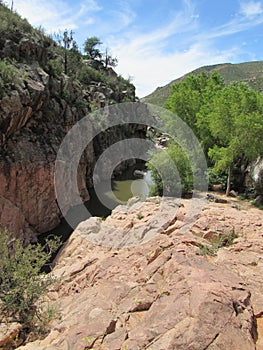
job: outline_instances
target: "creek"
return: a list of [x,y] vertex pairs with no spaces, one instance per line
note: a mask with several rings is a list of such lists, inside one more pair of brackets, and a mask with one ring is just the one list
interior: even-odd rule
[[[138,196],[142,198],[146,198],[149,196],[150,188],[153,183],[150,172],[146,170],[144,163],[137,163],[128,169],[116,178],[112,180],[111,184],[112,188],[110,192],[106,182],[100,182],[96,188],[99,188],[99,198],[94,188],[89,189],[90,200],[84,203],[87,209],[87,215],[81,217],[79,214],[79,206],[75,206],[70,209],[66,217],[62,219],[59,225],[50,231],[39,235],[39,242],[44,242],[47,237],[51,235],[59,236],[64,243],[67,240],[73,230],[80,222],[85,220],[92,216],[96,216],[104,218],[111,214],[112,209],[121,204],[126,204],[129,199],[135,196]],[[70,223],[74,222],[74,227],[70,226],[67,221],[67,218],[70,218]],[[107,202],[107,206],[103,205]]]

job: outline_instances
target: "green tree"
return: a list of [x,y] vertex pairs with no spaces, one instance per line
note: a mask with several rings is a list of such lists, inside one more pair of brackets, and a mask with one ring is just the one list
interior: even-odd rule
[[261,94],[249,88],[244,83],[232,83],[217,94],[209,103],[208,113],[203,116],[203,121],[206,121],[212,135],[216,141],[213,147],[209,148],[208,154],[216,166],[214,168],[215,172],[222,171],[227,171],[228,175],[226,195],[229,195],[230,189],[233,166],[244,156],[250,161],[254,160],[263,154],[263,145],[261,140],[263,133],[263,98]]
[[100,50],[98,48],[102,43],[98,37],[94,36],[92,37],[87,38],[84,44],[84,51],[86,54],[88,59],[97,60],[101,60],[102,58],[102,54]]
[[[197,116],[204,104],[211,99],[214,94],[219,90],[223,89],[224,83],[222,79],[218,73],[212,72],[210,75],[206,73],[202,73],[196,76],[194,75],[190,75],[180,82],[173,85],[165,107],[188,124],[188,125],[199,139],[203,138],[204,134],[203,126],[196,124],[198,123]],[[174,124],[172,119],[166,121],[170,124],[170,130],[175,134]]]
[[[243,83],[233,83],[226,86],[221,77],[215,71],[210,74],[202,73],[198,76],[190,75],[180,82],[174,85],[172,89],[165,108],[167,108],[187,123],[199,139],[208,158],[209,166],[213,168],[213,173],[222,175],[227,174],[227,179],[226,194],[229,194],[231,182],[232,172],[234,167],[240,167],[244,159],[251,161],[256,159],[263,154],[263,143],[260,141],[263,134],[263,120],[262,116],[263,112],[263,98],[261,94],[249,88]],[[175,139],[181,134],[172,113],[164,118],[170,132]]]

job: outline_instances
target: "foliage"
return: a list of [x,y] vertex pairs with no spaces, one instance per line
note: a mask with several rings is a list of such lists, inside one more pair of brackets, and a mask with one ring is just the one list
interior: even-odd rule
[[4,96],[5,91],[7,88],[12,86],[18,82],[19,80],[20,73],[18,69],[14,66],[14,62],[6,59],[0,61],[0,97]]
[[[117,75],[111,67],[117,66],[117,59],[111,56],[108,48],[104,53],[99,46],[102,44],[99,38],[94,36],[86,39],[84,47],[85,55],[81,53],[74,38],[74,34],[72,30],[65,29],[64,31],[55,34],[51,37],[47,35],[42,27],[34,28],[25,20],[20,17],[17,13],[11,11],[7,6],[2,3],[0,9],[0,46],[4,47],[7,40],[11,40],[4,54],[10,58],[14,58],[18,63],[17,68],[20,63],[26,64],[31,63],[36,60],[49,75],[56,78],[60,78],[63,73],[72,78],[79,79],[86,89],[91,82],[103,83],[109,92],[109,103],[113,103],[134,100],[134,87],[129,81]],[[17,71],[14,62],[7,62],[2,63],[2,58],[0,70],[0,99],[9,90],[13,89],[12,84],[16,83],[16,78],[20,78],[19,74],[15,74]],[[32,44],[32,47],[41,47],[38,53],[38,49],[32,56],[27,51],[26,45],[24,51],[19,50],[20,39],[24,39]],[[79,98],[78,104],[83,105]]]
[[137,213],[137,218],[140,220],[144,218],[144,215],[140,212]]
[[76,42],[73,37],[73,31],[68,31],[66,28],[63,33],[58,33],[54,35],[54,36],[56,40],[59,44],[61,46],[64,48],[64,73],[68,75],[69,69],[68,65],[69,57],[69,50],[71,53],[71,65],[76,59],[77,63],[80,59],[80,53],[78,52],[78,48]]
[[[230,190],[232,173],[233,168],[242,165],[241,159],[245,159],[249,161],[254,160],[263,155],[263,146],[261,139],[263,132],[263,95],[249,88],[246,84],[239,82],[232,83],[226,86],[221,78],[215,71],[209,75],[202,72],[199,76],[190,75],[184,80],[173,86],[170,96],[165,107],[168,109],[188,124],[193,132],[197,135],[202,145],[213,175],[220,174],[228,174],[227,179],[226,194],[229,194]],[[176,120],[171,113],[165,117],[165,121],[174,137],[179,132],[177,126]]]
[[94,68],[98,68],[98,61],[106,69],[109,67],[116,67],[118,63],[118,60],[110,55],[108,51],[108,49],[106,49],[105,53],[101,52],[98,48],[98,46],[102,45],[102,43],[98,37],[95,36],[87,38],[84,44],[84,51],[86,54],[86,59],[91,60],[91,64]]
[[80,81],[84,84],[89,84],[93,81],[98,82],[104,82],[106,81],[106,77],[104,73],[103,75],[103,72],[97,70],[87,65],[82,65],[78,70],[77,76]]
[[[185,122],[186,122],[196,136],[205,140],[207,139],[207,143],[210,144],[210,134],[205,124],[200,125],[198,119],[198,114],[207,102],[211,100],[216,93],[224,87],[224,84],[222,79],[215,71],[209,75],[205,73],[201,73],[199,76],[190,75],[180,83],[173,86],[165,107]],[[175,133],[177,132],[172,127],[172,132]],[[169,125],[173,126],[173,120]]]
[[[151,176],[155,184],[151,190],[151,195],[157,195],[180,196],[181,192],[184,195],[188,193],[192,190],[193,186],[193,175],[189,161],[189,160],[179,145],[175,144],[170,144],[165,151],[154,152],[150,153],[150,161],[146,164],[148,169],[151,171]],[[175,171],[175,167],[179,173],[177,175]]]
[[59,58],[50,59],[47,64],[46,69],[48,73],[52,76],[56,77],[61,75],[63,71],[63,66],[60,58],[58,57]]
[[0,8],[0,35],[1,39],[0,40],[5,40],[9,39],[14,41],[17,42],[21,37],[22,33],[26,32],[28,33],[32,33],[32,28],[28,21],[26,19],[22,19],[18,14],[11,11],[8,7],[1,3]]
[[208,176],[209,188],[211,189],[213,185],[217,185],[220,184],[222,189],[225,190],[226,190],[227,184],[227,175],[225,172],[221,171],[216,171],[212,168],[208,168]]
[[94,36],[92,37],[87,38],[84,44],[84,51],[86,54],[88,59],[97,60],[95,59],[100,59],[102,58],[102,54],[98,48],[97,46],[101,45],[102,43],[98,37]]
[[212,241],[210,245],[206,245],[200,244],[199,245],[200,250],[199,255],[208,255],[215,256],[219,248],[231,246],[233,243],[234,239],[238,237],[234,232],[235,231],[229,231],[231,232],[226,232],[222,234],[218,234],[214,240]]
[[233,168],[235,163],[241,158],[245,156],[250,162],[263,154],[263,146],[261,140],[263,133],[263,121],[262,117],[263,109],[263,96],[249,88],[244,83],[233,83],[226,87],[211,99],[207,108],[207,113],[203,113],[202,119],[208,127],[215,142],[214,146],[210,147],[208,151],[208,155],[215,165],[214,169],[216,172],[228,170],[228,184],[226,192],[229,193],[230,189],[230,182]]
[[51,255],[57,250],[59,243],[57,239],[47,240],[45,247],[38,244],[30,244],[24,248],[21,240],[13,237],[9,232],[2,230],[0,234],[0,297],[1,303],[0,307],[2,315],[10,319],[14,319],[22,324],[25,332],[29,332],[38,327],[41,332],[47,325],[47,324],[53,314],[52,310],[47,306],[45,300],[41,299],[49,286],[55,282],[54,278],[51,274],[47,275],[41,272],[42,267],[49,262]]

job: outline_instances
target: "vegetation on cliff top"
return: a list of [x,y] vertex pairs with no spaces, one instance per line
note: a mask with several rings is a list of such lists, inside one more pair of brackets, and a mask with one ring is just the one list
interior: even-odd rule
[[87,38],[84,44],[84,53],[82,53],[74,39],[74,33],[67,29],[62,33],[57,33],[52,36],[46,34],[44,28],[33,28],[26,19],[22,19],[18,14],[12,11],[0,0],[0,59],[5,61],[5,65],[0,67],[0,91],[1,97],[10,89],[10,85],[14,84],[13,77],[13,71],[18,69],[20,77],[25,74],[25,68],[23,64],[37,64],[51,76],[61,78],[64,73],[72,79],[80,81],[84,89],[93,83],[100,83],[104,84],[114,91],[114,98],[109,103],[125,101],[134,101],[135,97],[135,89],[129,79],[125,79],[116,73],[113,69],[117,64],[117,59],[111,56],[108,49],[104,52],[100,51],[99,47],[101,43],[99,38],[92,36]]

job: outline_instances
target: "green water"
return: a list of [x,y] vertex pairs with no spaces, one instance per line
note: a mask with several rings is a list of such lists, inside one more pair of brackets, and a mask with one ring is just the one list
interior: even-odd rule
[[117,202],[121,202],[126,203],[129,199],[133,197],[138,196],[143,199],[147,198],[149,196],[150,188],[150,182],[146,180],[147,173],[143,179],[131,179],[118,181],[114,181],[113,184],[113,191],[105,194],[113,197],[112,194],[117,198]]
[[[59,225],[51,231],[44,233],[39,236],[39,240],[42,241],[51,234],[60,236],[63,241],[67,240],[73,230],[80,222],[85,220],[92,216],[107,217],[117,205],[126,204],[130,197],[138,196],[143,199],[147,198],[149,195],[150,188],[153,183],[149,172],[145,172],[144,178],[139,178],[134,175],[134,169],[140,169],[137,166],[128,170],[117,180],[112,181],[111,190],[108,189],[106,183],[102,182],[98,185],[99,191],[99,196],[94,189],[89,189],[90,199],[85,204],[87,211],[84,216],[80,216],[80,214],[79,206],[72,207],[67,214],[67,217],[62,219]],[[74,223],[73,227],[68,224],[67,218],[71,218],[70,222]]]

